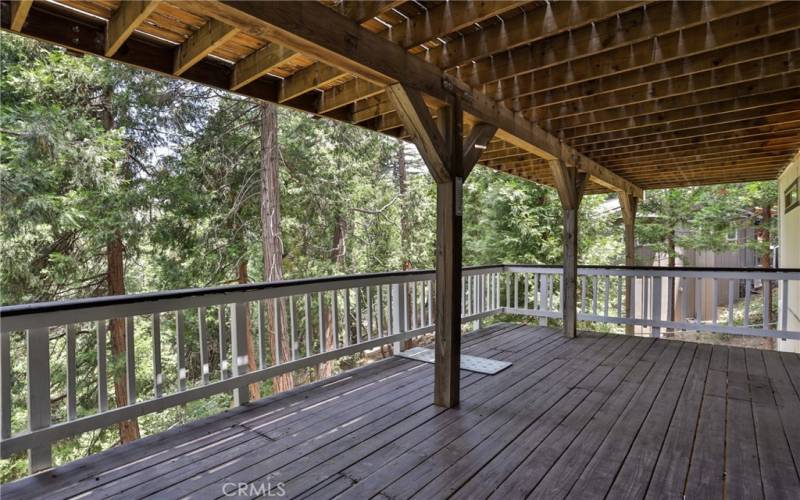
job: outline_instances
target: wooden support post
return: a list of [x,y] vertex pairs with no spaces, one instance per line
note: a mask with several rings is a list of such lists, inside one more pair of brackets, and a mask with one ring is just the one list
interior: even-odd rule
[[458,405],[459,400],[462,275],[462,190],[463,182],[480,155],[472,150],[484,148],[496,131],[496,127],[485,124],[476,124],[466,142],[468,149],[464,149],[463,126],[463,115],[460,96],[457,92],[448,97],[448,105],[440,110],[438,127],[426,106],[420,93],[401,84],[395,84],[387,87],[387,93],[412,140],[416,146],[437,184],[436,304],[435,323],[436,327],[435,352],[434,404],[450,408]]
[[[623,217],[624,227],[625,263],[626,266],[635,266],[636,262],[635,255],[635,220],[638,204],[638,198],[630,194],[619,192],[619,198]],[[626,279],[625,290],[625,314],[628,319],[634,317],[633,282],[634,278],[630,277]],[[627,335],[634,335],[634,325],[629,324],[625,326]]]
[[578,232],[578,212],[587,179],[587,175],[559,160],[553,160],[549,162],[562,205],[564,220],[564,230],[563,237],[564,241],[563,272],[562,276],[564,297],[562,298],[563,308],[563,327],[565,336],[571,338],[577,336],[577,254]]
[[454,98],[452,104],[441,111],[445,156],[443,161],[448,173],[447,180],[437,183],[436,309],[435,370],[434,404],[446,407],[456,407],[459,402],[461,323],[460,317],[462,290],[462,192],[464,171],[463,167],[462,134],[463,125],[460,98]]

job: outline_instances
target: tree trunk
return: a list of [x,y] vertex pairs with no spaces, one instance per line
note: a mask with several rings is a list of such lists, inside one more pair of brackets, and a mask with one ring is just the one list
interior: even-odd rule
[[[118,233],[114,239],[107,244],[106,254],[107,258],[107,283],[109,295],[125,295],[124,274],[124,245],[121,237]],[[126,358],[125,320],[123,318],[111,319],[110,325],[111,335],[111,347],[115,367],[121,367],[120,361]],[[129,400],[127,390],[125,372],[119,369],[114,370],[114,388],[117,407],[123,407],[127,405]],[[137,419],[123,421],[118,424],[120,440],[123,444],[139,439],[140,435]]]
[[[245,321],[247,336],[248,368],[250,372],[257,370],[256,358],[257,359],[253,340],[251,316],[248,308],[245,312]],[[245,284],[249,282],[248,269],[248,261],[242,258],[237,267],[237,280],[239,284]],[[260,383],[254,383],[249,386],[250,401],[254,401],[261,398]]]
[[[277,113],[273,105],[261,102],[260,106],[261,178],[261,208],[262,246],[264,265],[264,281],[279,281],[283,279],[283,246],[281,230],[280,201],[280,188],[278,174]],[[267,334],[271,354],[279,353],[280,362],[285,363],[291,359],[290,341],[286,327],[286,311],[281,301],[276,309],[274,301],[269,301],[267,308]],[[283,392],[295,387],[291,372],[273,378],[273,393]],[[275,320],[277,315],[279,326],[280,347],[276,343]]]
[[[124,279],[124,242],[121,234],[117,232],[112,240],[106,243],[107,279],[107,289],[109,296],[126,294]],[[111,341],[112,354],[115,368],[121,366],[120,360],[125,359],[127,350],[126,343],[125,318],[117,318],[110,321]],[[114,390],[117,407],[125,407],[129,401],[125,373],[117,368],[114,373]],[[103,91],[103,104],[100,118],[106,131],[112,130],[115,126],[111,107],[112,87],[105,87]],[[139,439],[140,433],[137,419],[121,421],[118,425],[120,440],[123,444]]]

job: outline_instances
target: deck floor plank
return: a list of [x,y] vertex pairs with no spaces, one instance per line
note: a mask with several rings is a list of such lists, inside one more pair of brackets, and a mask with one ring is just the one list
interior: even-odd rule
[[797,498],[800,491],[800,481],[788,443],[761,351],[747,349],[746,364],[752,399],[752,406],[763,490],[765,498]]
[[586,332],[575,339],[567,339],[554,329],[529,325],[499,324],[464,336],[463,352],[513,362],[511,367],[493,376],[461,371],[462,400],[459,408],[447,410],[431,405],[432,364],[393,358],[201,420],[0,487],[2,499],[31,498],[221,498],[225,482],[253,486],[246,496],[256,496],[266,484],[279,485],[287,498],[319,499],[342,498],[414,499],[463,498],[725,498],[800,498],[800,358],[795,354]]
[[[611,432],[604,436],[604,440],[593,447],[586,447],[580,467],[575,467],[566,481],[560,484],[557,479],[560,472],[554,469],[550,471],[551,482],[550,491],[553,496],[563,497],[569,492],[571,498],[596,498],[607,493],[612,498],[641,498],[646,490],[650,475],[650,470],[660,450],[662,441],[695,355],[696,345],[687,343],[682,345],[678,356],[663,383],[644,385],[637,397],[617,420]],[[588,460],[592,460],[592,467],[585,467]],[[639,429],[638,434],[633,429]]]
[[727,493],[730,498],[745,498],[757,500],[763,497],[759,459],[756,441],[754,419],[751,401],[750,385],[745,364],[745,351],[739,348],[731,348],[729,352],[727,399],[726,465]]
[[[663,498],[682,498],[689,467],[687,457],[691,456],[699,414],[713,348],[706,344],[698,346],[696,355],[671,420],[645,495],[648,500]],[[574,491],[580,491],[576,484]]]

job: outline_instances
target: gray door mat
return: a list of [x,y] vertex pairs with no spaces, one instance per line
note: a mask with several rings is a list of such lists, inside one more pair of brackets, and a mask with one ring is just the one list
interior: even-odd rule
[[[498,373],[512,365],[512,362],[501,361],[461,354],[460,359],[460,368],[466,370],[484,374],[492,375]],[[434,363],[435,357],[434,350],[420,347],[416,347],[399,353],[396,356],[429,363]]]

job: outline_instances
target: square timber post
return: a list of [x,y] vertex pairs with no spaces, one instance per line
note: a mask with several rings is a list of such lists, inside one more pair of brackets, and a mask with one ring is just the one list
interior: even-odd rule
[[563,329],[565,337],[574,338],[577,334],[577,267],[578,235],[578,213],[587,179],[586,174],[579,172],[574,166],[570,166],[559,160],[551,160],[549,163],[563,209],[564,227],[563,238],[564,242],[562,286],[564,296],[561,300],[563,305]]
[[437,185],[437,208],[435,350],[434,404],[450,408],[459,405],[461,322],[462,244],[463,183],[496,131],[496,126],[485,123],[474,123],[468,136],[464,138],[463,116],[459,91],[451,87],[447,105],[438,109],[439,125],[433,118],[420,92],[399,83],[387,87],[387,94],[412,141],[416,146]]

